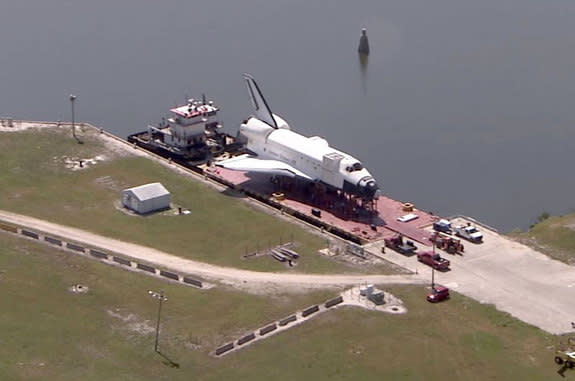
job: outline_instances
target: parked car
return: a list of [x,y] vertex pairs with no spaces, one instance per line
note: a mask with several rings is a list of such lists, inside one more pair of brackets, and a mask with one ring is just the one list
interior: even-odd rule
[[436,231],[451,234],[452,232],[451,222],[450,221],[445,219],[440,220],[433,223],[433,229]]
[[397,218],[397,221],[406,223],[416,219],[420,217],[419,216],[415,214],[411,213],[404,215]]
[[470,224],[462,225],[455,227],[455,235],[475,243],[480,243],[483,239],[483,234],[474,226]]
[[439,285],[437,285],[433,287],[431,292],[427,295],[427,300],[430,302],[434,303],[449,299],[450,295],[449,294],[449,289],[446,287]]
[[442,257],[437,253],[430,251],[426,251],[417,254],[418,261],[426,264],[432,267],[437,270],[444,271],[449,271],[450,261]]

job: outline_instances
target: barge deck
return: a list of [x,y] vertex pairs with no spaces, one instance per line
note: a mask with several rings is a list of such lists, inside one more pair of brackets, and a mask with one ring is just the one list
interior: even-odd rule
[[[270,182],[270,177],[266,175],[250,173],[211,166],[209,160],[192,161],[187,160],[159,147],[147,144],[144,132],[128,136],[129,142],[165,158],[192,171],[244,194],[273,208],[344,239],[360,245],[379,241],[399,233],[426,246],[430,246],[430,232],[425,229],[438,219],[431,213],[417,209],[409,212],[418,215],[417,219],[407,222],[401,222],[396,219],[408,213],[404,209],[407,204],[382,195],[376,201],[374,211],[368,212],[350,207],[349,202],[335,195],[325,195],[320,199],[296,186],[291,187],[293,191],[282,191],[278,184]],[[223,134],[220,140],[225,142],[223,154],[230,155],[237,153],[238,146],[233,137]]]

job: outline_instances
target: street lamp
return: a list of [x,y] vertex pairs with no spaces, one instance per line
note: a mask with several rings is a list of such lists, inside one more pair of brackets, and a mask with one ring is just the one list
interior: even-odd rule
[[78,140],[75,133],[75,110],[74,106],[75,104],[76,96],[71,94],[69,97],[71,104],[72,118],[71,122],[72,128],[72,134],[75,139]]
[[75,126],[75,101],[77,97],[76,96],[71,94],[69,97],[71,103],[72,119],[72,123],[71,121],[72,127],[72,134],[73,136],[76,140],[78,144],[83,144],[83,141],[79,139],[76,135]]
[[[432,266],[432,274],[431,287],[433,291],[435,289],[434,276],[435,267]],[[435,255],[435,250],[436,244],[435,246],[435,241],[436,240],[432,241],[433,255]]]
[[155,342],[154,349],[157,353],[158,351],[159,332],[160,328],[160,320],[162,307],[162,303],[166,301],[167,301],[167,297],[164,296],[164,291],[160,291],[159,293],[151,290],[150,291],[149,289],[148,294],[154,298],[158,299],[159,303],[156,328]]

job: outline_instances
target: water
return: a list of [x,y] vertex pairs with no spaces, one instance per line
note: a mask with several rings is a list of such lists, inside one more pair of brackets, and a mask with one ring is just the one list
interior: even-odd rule
[[[505,231],[528,227],[540,213],[565,214],[575,209],[572,147],[575,142],[575,76],[571,75],[575,62],[575,3],[570,1],[500,0],[439,0],[365,1],[350,2],[283,0],[271,2],[260,0],[199,2],[180,0],[71,1],[7,0],[2,3],[0,29],[0,116],[41,120],[70,120],[69,94],[77,94],[76,119],[92,122],[124,138],[165,116],[167,108],[205,92],[222,107],[226,130],[233,132],[252,110],[241,76],[244,71],[255,75],[274,112],[283,116],[299,133],[324,136],[331,144],[362,159],[388,195],[442,215],[467,214]],[[367,28],[372,53],[363,69],[356,52],[362,26]]]

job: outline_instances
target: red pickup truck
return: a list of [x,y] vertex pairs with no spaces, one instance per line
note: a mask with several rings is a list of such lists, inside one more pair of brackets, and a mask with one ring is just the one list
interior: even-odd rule
[[433,287],[431,291],[427,296],[427,300],[430,302],[434,303],[449,299],[450,298],[449,289],[446,287],[439,285]]
[[426,264],[432,267],[437,270],[444,271],[449,271],[450,261],[446,259],[441,257],[438,253],[435,253],[430,251],[426,251],[417,254],[418,261]]

